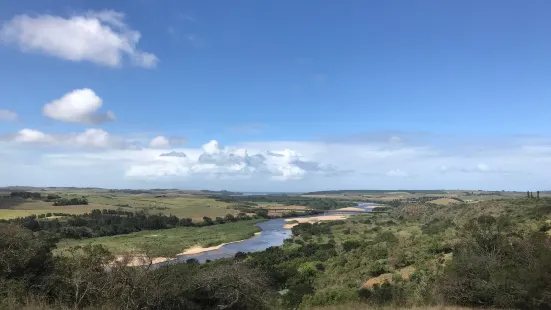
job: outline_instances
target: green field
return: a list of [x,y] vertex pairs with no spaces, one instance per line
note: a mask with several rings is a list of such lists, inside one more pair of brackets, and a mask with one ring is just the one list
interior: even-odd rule
[[89,205],[63,206],[53,206],[51,202],[46,202],[38,200],[13,198],[0,198],[0,219],[7,219],[25,216],[59,212],[63,213],[76,214],[87,213],[94,209],[119,209],[127,211],[147,211],[151,213],[156,213],[171,214],[181,218],[191,218],[195,220],[201,220],[205,216],[213,218],[218,217],[222,217],[228,214],[237,214],[238,211],[228,208],[228,203],[217,201],[213,199],[201,196],[185,195],[167,195],[167,197],[157,197],[153,194],[136,194],[114,193],[105,192],[97,190],[69,190],[65,191],[48,191],[47,194],[57,194],[63,197],[69,198],[80,197],[84,196],[89,200]]
[[151,251],[149,254],[155,256],[172,256],[192,247],[197,246],[207,247],[229,242],[241,240],[252,237],[255,233],[260,231],[260,228],[254,225],[262,220],[249,220],[237,222],[217,225],[198,227],[182,227],[170,229],[144,231],[123,235],[84,239],[82,240],[69,239],[61,241],[58,245],[58,251],[62,251],[65,248],[76,245],[101,244],[105,246],[111,251],[116,254],[120,254],[132,252],[142,252],[147,249]]

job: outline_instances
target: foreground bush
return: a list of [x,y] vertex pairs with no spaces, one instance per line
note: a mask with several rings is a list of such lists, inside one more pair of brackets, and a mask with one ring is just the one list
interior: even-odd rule
[[514,231],[510,223],[503,218],[496,218],[489,216],[482,216],[465,227],[462,240],[454,249],[454,258],[447,268],[437,287],[439,292],[448,303],[465,306],[531,309],[551,309],[551,241],[547,234],[539,232],[523,234]]
[[194,264],[179,264],[166,266],[153,270],[141,267],[127,267],[126,261],[115,263],[113,255],[102,246],[87,246],[71,248],[65,255],[53,258],[51,251],[54,247],[54,242],[47,235],[33,232],[27,229],[12,225],[0,224],[0,309],[19,308],[26,304],[42,308],[72,308],[77,309],[90,308],[126,309],[269,309],[273,293],[268,279],[263,272],[248,267],[242,262],[226,261],[204,265]]

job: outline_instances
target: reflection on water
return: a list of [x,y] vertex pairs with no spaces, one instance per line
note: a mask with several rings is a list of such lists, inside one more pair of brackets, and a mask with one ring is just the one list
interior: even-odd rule
[[[214,260],[222,258],[227,258],[234,257],[237,252],[253,252],[262,251],[270,247],[282,245],[285,239],[290,238],[292,230],[283,228],[285,220],[280,218],[278,219],[273,219],[263,222],[255,224],[262,229],[261,233],[258,235],[246,240],[225,245],[219,249],[207,251],[201,253],[188,255],[183,255],[178,257],[169,263],[184,262],[189,259],[197,259],[200,263],[204,263],[207,260]],[[369,211],[376,204],[368,203],[358,203],[357,207]],[[157,265],[162,265],[167,263],[161,263]],[[336,213],[327,213],[331,215]]]

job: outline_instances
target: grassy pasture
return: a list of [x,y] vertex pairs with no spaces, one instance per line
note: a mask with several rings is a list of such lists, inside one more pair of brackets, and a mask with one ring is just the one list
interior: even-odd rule
[[58,245],[59,251],[71,246],[93,244],[101,244],[105,246],[115,254],[120,254],[134,252],[143,252],[144,249],[151,249],[151,255],[158,256],[171,256],[180,253],[189,248],[196,246],[206,247],[218,245],[224,243],[246,239],[251,237],[261,230],[255,224],[262,220],[250,220],[223,224],[200,227],[182,227],[170,229],[145,231],[122,235],[94,238],[79,240],[72,239],[62,240]]
[[229,213],[237,215],[238,211],[228,208],[228,203],[217,201],[213,199],[204,197],[187,195],[160,197],[150,194],[126,194],[77,190],[79,191],[65,191],[57,192],[49,191],[48,194],[57,194],[63,197],[71,198],[84,196],[89,200],[89,205],[61,206],[52,206],[52,202],[46,202],[37,200],[13,198],[0,198],[0,219],[6,219],[24,216],[58,212],[73,214],[80,214],[89,212],[94,209],[120,209],[133,212],[145,210],[151,213],[155,213],[172,214],[181,218],[191,218],[195,220],[201,220],[205,216],[213,218],[218,217],[222,217]]

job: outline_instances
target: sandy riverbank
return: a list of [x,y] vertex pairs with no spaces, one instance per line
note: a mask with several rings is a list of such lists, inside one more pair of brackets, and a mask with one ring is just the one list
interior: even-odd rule
[[349,217],[349,215],[326,215],[322,216],[318,216],[303,218],[299,217],[297,218],[289,218],[284,220],[287,222],[295,222],[293,223],[289,223],[284,225],[283,228],[288,229],[290,229],[300,223],[316,223],[322,221],[326,221],[343,220]]
[[360,208],[356,207],[348,207],[344,208],[337,209],[334,211],[352,211],[365,212],[365,209]]
[[[173,260],[178,256],[199,254],[206,251],[217,250],[226,245],[230,244],[245,241],[251,238],[230,242],[220,244],[220,245],[208,247],[203,247],[198,245],[187,249],[183,252],[178,254],[173,257],[159,257],[149,258],[144,254],[139,254],[115,255],[115,261],[120,262],[126,262],[126,265],[134,267],[141,266],[146,266],[150,264],[150,263],[154,264],[161,263]],[[252,238],[262,233],[260,232],[256,232]]]
[[[215,246],[208,247],[196,246],[193,247],[188,249],[181,253],[177,254],[177,256],[188,255],[198,254],[204,252],[213,250],[217,250],[226,245],[234,243],[241,242],[249,239],[244,239],[242,240],[241,240],[230,242],[225,243]],[[258,235],[262,233],[260,232],[256,232],[253,237]]]

